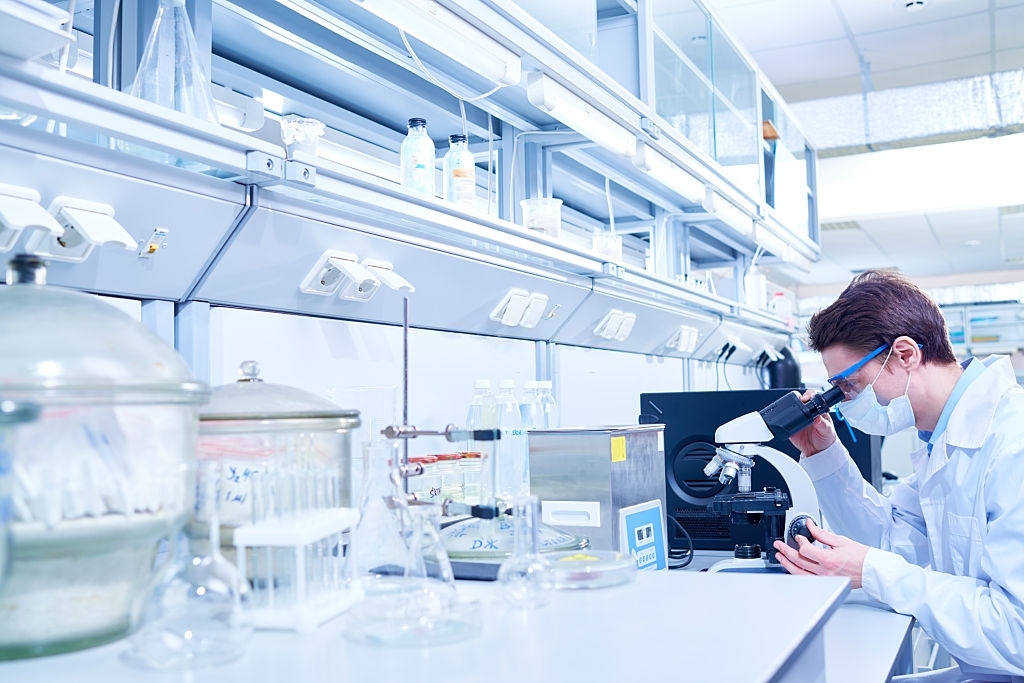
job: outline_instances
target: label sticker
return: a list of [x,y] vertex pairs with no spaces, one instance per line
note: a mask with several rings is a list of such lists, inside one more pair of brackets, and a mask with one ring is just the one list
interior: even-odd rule
[[611,462],[622,462],[626,461],[626,436],[616,436],[610,438],[611,446]]

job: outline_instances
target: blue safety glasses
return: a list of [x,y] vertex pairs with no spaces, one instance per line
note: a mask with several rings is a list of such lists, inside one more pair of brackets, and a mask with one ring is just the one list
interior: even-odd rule
[[848,399],[853,397],[860,391],[849,378],[870,361],[876,357],[890,345],[888,344],[883,344],[868,354],[863,358],[848,368],[839,373],[828,378],[828,382],[832,385],[841,389]]

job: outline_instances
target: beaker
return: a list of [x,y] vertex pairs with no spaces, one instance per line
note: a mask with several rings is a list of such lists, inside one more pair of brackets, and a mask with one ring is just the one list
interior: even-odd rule
[[558,238],[560,234],[561,222],[561,213],[562,199],[536,197],[521,200],[523,226],[531,230],[539,232],[554,238]]
[[360,520],[352,531],[346,558],[346,578],[350,583],[369,594],[379,591],[388,591],[394,588],[392,579],[404,576],[409,558],[408,536],[412,528],[398,464],[398,441],[391,441],[380,437],[363,444],[363,461],[364,467],[363,488],[359,504]]
[[183,531],[172,540],[172,560],[145,605],[137,609],[133,621],[138,627],[129,640],[129,648],[123,655],[125,662],[144,668],[162,670],[189,670],[221,665],[243,656],[253,629],[247,614],[250,593],[247,580],[238,569],[224,558],[220,551],[219,496],[222,473],[218,462],[201,463],[197,483],[199,492],[197,514],[207,518],[209,532],[205,554],[197,554]]
[[538,520],[540,503],[536,496],[522,496],[515,499],[512,506],[513,539],[513,552],[500,566],[498,576],[506,601],[515,606],[524,608],[537,607],[547,604],[547,592],[555,586],[549,563],[539,552]]
[[133,82],[129,90],[131,95],[214,123],[218,122],[215,105],[209,80],[200,61],[197,44],[185,5],[185,0],[161,0]]

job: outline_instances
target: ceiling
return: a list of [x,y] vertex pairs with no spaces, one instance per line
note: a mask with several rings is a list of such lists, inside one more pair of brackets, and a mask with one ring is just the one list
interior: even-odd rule
[[[1017,70],[1024,68],[1024,0],[704,0],[726,29],[753,58],[787,102],[797,103]],[[976,207],[969,210],[932,212],[916,207],[903,211],[890,207],[884,214],[838,215],[823,201],[820,206],[823,259],[806,275],[799,276],[793,283],[799,293],[842,287],[857,271],[872,267],[897,268],[928,286],[942,286],[945,279],[961,281],[972,272],[977,282],[1024,280],[1024,209],[1020,205]],[[819,185],[828,182],[829,159],[819,165]],[[969,173],[969,169],[950,168],[949,173]],[[807,133],[813,141],[816,132],[808,128]],[[1021,170],[1019,164],[1009,164],[1009,169]]]

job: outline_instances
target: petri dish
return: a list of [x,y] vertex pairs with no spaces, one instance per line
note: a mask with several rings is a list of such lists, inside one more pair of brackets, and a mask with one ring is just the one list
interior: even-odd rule
[[369,596],[352,607],[345,616],[344,637],[359,644],[382,647],[417,648],[447,644],[469,640],[482,632],[483,622],[480,602],[458,600],[449,586],[431,586],[432,580],[396,579],[396,591]]
[[631,556],[614,551],[596,550],[584,550],[552,553],[545,556],[550,564],[550,570],[554,580],[554,587],[558,589],[586,589],[610,587],[631,582],[635,577],[637,572],[635,560]]

